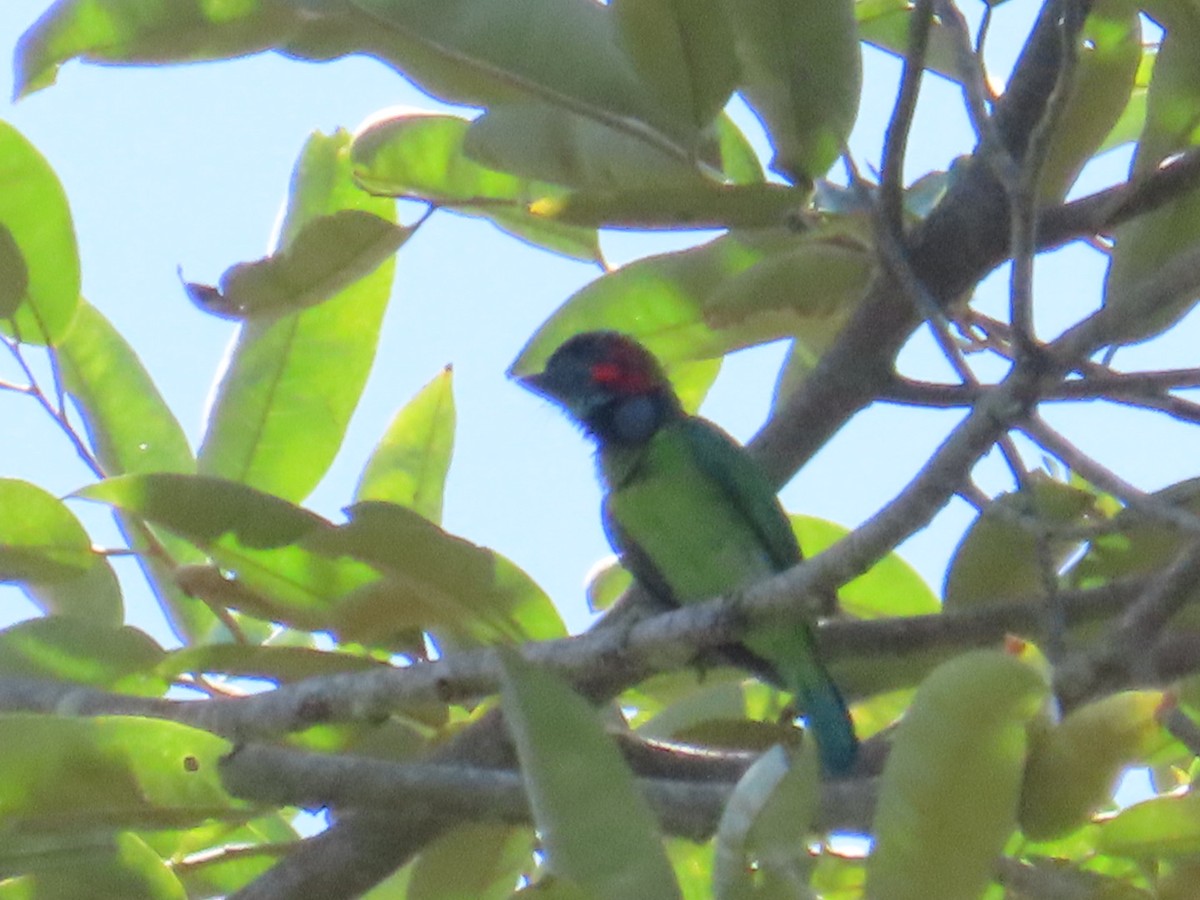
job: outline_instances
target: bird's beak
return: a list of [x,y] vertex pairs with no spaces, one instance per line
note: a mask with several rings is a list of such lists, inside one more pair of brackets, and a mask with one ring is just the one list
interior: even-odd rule
[[544,397],[553,397],[549,387],[545,372],[516,377],[516,380],[521,386],[538,395]]

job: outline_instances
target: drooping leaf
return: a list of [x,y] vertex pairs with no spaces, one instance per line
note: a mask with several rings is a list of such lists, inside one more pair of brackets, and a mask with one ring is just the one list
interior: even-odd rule
[[739,64],[733,49],[733,32],[722,0],[615,0],[610,7],[621,43],[642,82],[656,95],[661,106],[687,119],[696,130],[706,128],[727,103],[739,76]]
[[397,413],[367,462],[355,492],[355,501],[381,500],[408,507],[433,522],[441,522],[443,493],[453,450],[456,415],[452,387],[452,369],[448,366]]
[[1093,157],[1128,105],[1142,54],[1141,26],[1138,10],[1123,0],[1101,0],[1092,4],[1080,36],[1076,66],[1072,77],[1070,95],[1066,99],[1048,146],[1039,179],[1039,196],[1042,203],[1060,202],[1077,178],[1084,165]]
[[291,243],[275,254],[254,262],[236,264],[223,274],[215,296],[208,294],[213,288],[188,283],[189,294],[198,291],[206,297],[205,304],[216,304],[223,316],[240,318],[273,317],[297,312],[324,302],[371,273],[395,253],[411,233],[411,229],[402,227],[371,213],[353,209],[343,209],[328,215],[320,216],[304,224]]
[[977,649],[963,654],[937,668],[921,685],[896,734],[884,771],[872,831],[876,843],[867,864],[867,895],[897,899],[952,900],[980,895],[993,875],[995,859],[1014,830],[1028,740],[1027,729],[1041,709],[1048,692],[1046,681],[1034,668],[1005,653]]
[[[390,259],[324,303],[281,318],[245,322],[217,390],[198,461],[200,473],[236,480],[291,500],[302,500],[321,479],[337,452],[373,361],[381,320],[389,298],[394,261]],[[315,134],[308,141],[294,171],[287,212],[281,232],[280,249],[288,251],[309,221],[342,210],[356,210],[394,221],[394,201],[370,196],[353,183],[349,153],[350,135],[340,132],[330,136]]]
[[600,900],[675,898],[680,896],[651,811],[635,787],[631,773],[611,739],[604,732],[594,709],[565,685],[510,652],[502,653],[502,700],[506,722],[515,744],[534,818],[546,852],[548,870]]
[[0,329],[22,341],[34,344],[56,344],[69,329],[80,297],[80,266],[74,229],[65,193],[52,167],[27,139],[8,123],[0,122],[0,213],[0,229],[5,237],[0,242],[0,267],[3,271],[0,283]]
[[1094,812],[1112,800],[1112,794],[1122,770],[1157,749],[1164,741],[1163,731],[1156,719],[1156,713],[1163,701],[1163,693],[1154,691],[1125,691],[1105,697],[1074,709],[1058,725],[1032,731],[1029,758],[1024,777],[1019,818],[1022,831],[1034,841],[1060,837],[1083,825]]
[[210,477],[152,473],[107,479],[76,492],[79,497],[108,503],[161,524],[205,548],[227,536],[250,549],[269,549],[293,544],[318,529],[330,527],[327,521],[282,499],[234,482]]
[[[1200,191],[1194,188],[1181,193],[1170,202],[1114,228],[1115,245],[1104,288],[1104,304],[1119,315],[1113,339],[1124,344],[1144,340],[1167,329],[1191,308],[1200,294],[1196,286],[1182,286],[1170,296],[1148,295],[1140,289],[1180,254],[1193,247],[1200,232]],[[1147,96],[1146,122],[1132,165],[1131,178],[1152,173],[1169,156],[1196,144],[1200,137],[1200,57],[1194,52],[1200,41],[1200,29],[1189,10],[1173,18],[1159,50]]]
[[[456,63],[466,73],[483,74],[505,86],[510,97],[536,97],[575,110],[598,120],[629,117],[689,145],[696,135],[687,113],[664,106],[652,88],[638,78],[620,44],[613,15],[607,7],[582,0],[477,0],[470,5],[470,14],[452,15],[447,9],[417,0],[354,0],[354,5],[377,18],[381,28],[390,29]],[[494,86],[489,106],[500,99]]]
[[354,178],[367,189],[377,193],[424,200],[469,215],[487,218],[500,228],[546,249],[589,261],[601,261],[596,229],[579,228],[531,216],[527,208],[534,200],[561,195],[564,189],[544,182],[527,180],[510,173],[491,170],[466,156],[463,145],[471,123],[454,116],[404,113],[375,119],[355,135],[351,150]]
[[856,118],[861,81],[861,58],[853,0],[738,0],[727,3],[741,69],[741,92],[764,123],[775,154],[771,167],[800,185],[809,185],[836,160]]

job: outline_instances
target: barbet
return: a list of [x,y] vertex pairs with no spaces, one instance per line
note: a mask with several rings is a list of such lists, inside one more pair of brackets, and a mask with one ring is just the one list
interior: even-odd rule
[[[734,591],[795,565],[803,558],[790,524],[767,477],[735,440],[707,420],[685,413],[658,361],[637,342],[614,331],[580,333],[555,350],[542,373],[520,379],[524,386],[562,406],[597,443],[599,471],[604,490],[603,523],[609,541],[638,581],[661,601],[672,606],[702,601]],[[810,625],[804,623],[754,630],[739,645],[721,648],[728,660],[793,693],[816,739],[824,768],[837,775],[852,767],[857,751],[857,740],[843,698],[818,658]]]

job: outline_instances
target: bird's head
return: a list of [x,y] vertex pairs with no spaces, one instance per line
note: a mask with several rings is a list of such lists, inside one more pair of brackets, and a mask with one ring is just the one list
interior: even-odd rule
[[526,388],[559,404],[590,433],[601,439],[633,444],[646,440],[670,417],[679,413],[679,404],[658,360],[636,341],[617,332],[596,331],[579,334],[565,341],[550,357],[543,372],[518,379]]

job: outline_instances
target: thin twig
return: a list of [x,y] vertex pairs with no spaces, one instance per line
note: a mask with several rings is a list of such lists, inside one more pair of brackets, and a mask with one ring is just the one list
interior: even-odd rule
[[904,58],[898,97],[885,134],[881,173],[881,213],[886,228],[899,239],[903,232],[904,163],[907,143],[912,124],[924,69],[933,12],[933,0],[917,0],[909,19],[908,46]]
[[934,11],[939,18],[944,30],[952,39],[955,52],[956,71],[960,79],[965,106],[977,139],[982,142],[988,136],[991,125],[987,105],[994,100],[988,83],[983,61],[977,47],[972,47],[969,27],[963,15],[953,0],[935,0]]
[[1141,490],[1086,454],[1035,414],[1031,414],[1019,427],[1027,436],[1091,483],[1115,497],[1127,506],[1154,518],[1167,522],[1191,534],[1200,535],[1200,517],[1181,508],[1165,502]]
[[[28,388],[23,392],[34,398],[68,439],[77,455],[92,473],[98,478],[104,478],[106,473],[90,449],[68,419],[60,379],[55,368],[55,390],[59,400],[58,406],[50,400],[40,386],[37,377],[26,359],[18,341],[5,338],[1,340],[7,348],[28,381]],[[53,354],[51,367],[55,366]]]
[[1009,198],[1010,244],[1013,260],[1010,287],[1010,319],[1014,334],[1014,348],[1018,357],[1037,352],[1033,318],[1033,284],[1034,262],[1037,246],[1037,210],[1043,166],[1059,119],[1071,95],[1078,54],[1079,33],[1083,26],[1085,14],[1073,0],[1062,0],[1063,11],[1059,29],[1061,43],[1057,76],[1043,113],[1032,130],[1016,180],[1000,177]]

